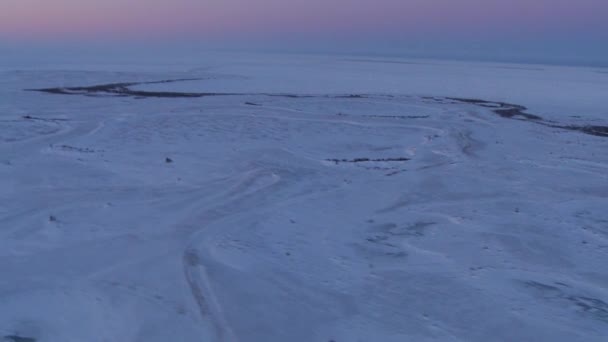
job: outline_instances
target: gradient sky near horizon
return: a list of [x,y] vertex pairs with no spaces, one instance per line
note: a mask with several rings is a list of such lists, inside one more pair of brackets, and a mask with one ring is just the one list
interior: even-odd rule
[[246,40],[251,38],[285,40],[300,38],[309,41],[339,39],[367,42],[381,37],[390,41],[416,41],[425,40],[467,42],[481,41],[508,42],[523,41],[561,45],[566,51],[569,43],[574,48],[582,42],[588,42],[590,46],[608,42],[608,1],[603,0],[337,0],[0,0],[0,40],[16,42],[88,41],[101,40],[107,41],[142,40],[170,41],[175,39],[205,41]]

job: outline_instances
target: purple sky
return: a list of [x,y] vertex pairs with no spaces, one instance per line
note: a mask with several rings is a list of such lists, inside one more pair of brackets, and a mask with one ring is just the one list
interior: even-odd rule
[[582,42],[587,42],[587,48],[608,41],[608,0],[284,0],[0,0],[0,40],[24,42],[87,41],[117,41],[131,40],[161,42],[179,39],[204,42],[257,40],[292,41],[338,40],[368,43],[378,39],[390,42],[461,42],[469,44],[476,42],[495,42],[558,45],[575,47]]

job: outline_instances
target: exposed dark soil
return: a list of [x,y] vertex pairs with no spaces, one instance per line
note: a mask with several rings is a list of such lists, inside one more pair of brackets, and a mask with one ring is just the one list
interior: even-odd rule
[[326,161],[334,162],[335,164],[344,163],[355,163],[376,162],[396,162],[407,161],[411,159],[403,157],[399,157],[397,158],[382,158],[376,159],[366,158],[344,159],[326,159]]
[[68,121],[69,121],[68,119],[56,118],[46,118],[36,117],[29,115],[24,115],[22,118],[26,120],[42,121],[49,122]]
[[513,118],[519,116],[524,118],[528,120],[541,120],[543,119],[539,116],[532,114],[522,112],[520,109],[514,108],[509,108],[505,109],[498,109],[494,110],[495,113],[504,118]]
[[352,94],[350,95],[338,95],[333,97],[336,98],[341,98],[358,99],[367,98],[367,96],[359,94]]
[[378,118],[383,118],[402,119],[419,119],[428,118],[431,116],[429,115],[409,115],[405,116],[395,115],[363,115],[363,117]]
[[479,106],[487,108],[492,108],[494,113],[504,118],[510,118],[528,120],[538,120],[542,121],[543,118],[537,115],[526,113],[527,108],[523,106],[519,105],[506,103],[502,102],[495,102],[476,99],[456,98],[448,97],[447,99],[458,102],[465,103],[473,104]]
[[[147,82],[134,82],[114,83],[80,87],[59,87],[35,89],[25,89],[28,91],[34,91],[60,95],[79,95],[101,97],[109,96],[120,97],[132,97],[140,99],[151,98],[198,98],[216,96],[238,96],[257,95],[273,97],[296,98],[334,98],[357,99],[365,98],[368,96],[359,94],[337,95],[312,95],[271,93],[226,93],[204,92],[178,92],[156,91],[134,90],[130,87],[146,84],[154,84],[171,83],[185,81],[202,80],[200,79],[172,79],[166,80]],[[256,105],[248,101],[247,105]]]
[[[608,137],[608,126],[590,125],[565,125],[546,120],[539,116],[534,114],[526,113],[527,107],[523,106],[501,102],[495,102],[476,99],[456,98],[447,97],[446,99],[461,103],[467,103],[487,108],[491,108],[493,112],[503,118],[534,122],[534,123],[549,127],[581,132],[585,134],[602,137]],[[436,99],[434,98],[426,98],[429,99]]]
[[53,148],[57,149],[71,152],[88,153],[94,153],[105,152],[102,150],[95,150],[90,148],[82,147],[78,147],[67,145],[55,145],[51,144],[50,147]]
[[403,119],[401,120],[410,119],[421,119],[428,118],[431,116],[429,115],[354,115],[342,113],[338,113],[335,115],[340,116],[350,116],[355,117],[376,118],[397,119]]
[[185,81],[200,80],[198,79],[174,79],[172,80],[165,80],[149,82],[114,83],[81,87],[64,87],[33,89],[28,90],[48,93],[52,94],[69,95],[104,96],[127,96],[139,98],[193,98],[209,96],[230,95],[235,94],[221,93],[191,93],[187,92],[143,91],[130,89],[130,87],[145,84],[154,84],[171,83]]
[[[147,82],[134,82],[114,83],[81,87],[62,87],[35,89],[26,90],[62,95],[79,95],[103,97],[108,96],[131,97],[140,99],[151,98],[198,98],[214,96],[240,96],[253,95],[290,98],[325,98],[348,99],[361,99],[370,97],[362,94],[338,95],[313,95],[270,93],[225,93],[203,92],[175,92],[134,90],[130,87],[145,84],[154,84],[171,83],[183,81],[201,80],[193,77],[193,79],[175,79]],[[444,103],[448,101],[455,103],[465,103],[491,109],[493,113],[503,118],[531,122],[549,127],[579,132],[590,135],[602,137],[608,137],[608,126],[592,125],[567,125],[545,120],[541,116],[525,112],[528,109],[524,106],[502,102],[487,101],[479,99],[448,97],[423,97],[423,99]],[[407,119],[425,118],[429,116],[392,116],[368,115],[368,117]],[[23,119],[34,120],[46,120],[26,115]],[[250,102],[245,103],[256,107],[257,104]]]

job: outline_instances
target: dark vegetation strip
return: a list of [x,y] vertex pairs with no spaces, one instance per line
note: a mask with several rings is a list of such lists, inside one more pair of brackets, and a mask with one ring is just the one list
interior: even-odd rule
[[50,122],[65,121],[69,121],[69,119],[57,118],[46,118],[36,117],[29,115],[25,115],[21,117],[26,120],[45,121]]
[[334,162],[335,164],[344,163],[354,163],[375,162],[396,162],[407,161],[411,159],[403,157],[399,157],[397,158],[382,158],[376,159],[366,158],[344,159],[326,159],[326,161]]
[[[200,78],[185,78],[146,82],[134,82],[114,83],[81,87],[60,87],[36,89],[25,89],[29,91],[35,91],[53,94],[66,95],[107,96],[119,96],[139,98],[197,98],[215,96],[251,96],[255,95],[290,98],[333,98],[356,99],[366,98],[369,96],[360,94],[340,95],[313,95],[258,93],[236,93],[176,92],[133,90],[129,87],[145,84],[158,84],[200,80]],[[526,113],[527,107],[503,102],[496,102],[477,99],[450,97],[443,98],[431,97],[422,98],[435,101],[449,100],[458,103],[465,103],[491,109],[496,114],[503,118],[533,122],[544,126],[579,132],[600,137],[608,137],[608,126],[592,125],[564,125],[545,120],[538,115]],[[424,118],[421,116],[406,116],[402,117],[394,116],[385,116],[396,118]],[[40,119],[25,115],[24,119]]]
[[548,121],[537,115],[526,113],[527,107],[503,102],[495,102],[476,99],[456,98],[448,97],[446,99],[462,103],[466,103],[492,109],[493,112],[501,117],[511,119],[534,122],[534,123],[549,127],[573,131],[577,131],[585,134],[602,137],[608,137],[608,126],[592,125],[564,125]]
[[431,116],[429,115],[354,115],[342,113],[338,113],[335,115],[340,116],[348,116],[357,117],[374,118],[378,118],[397,119],[421,119],[428,118]]
[[456,98],[449,97],[446,99],[458,102],[471,104],[487,108],[491,108],[494,113],[504,118],[507,118],[542,121],[544,119],[537,115],[526,113],[524,112],[528,109],[524,106],[502,102],[495,102],[476,99]]
[[383,118],[402,119],[419,119],[428,118],[431,116],[429,115],[410,115],[406,116],[392,115],[362,115],[362,117],[379,118]]
[[192,79],[176,79],[146,82],[135,82],[113,83],[81,87],[58,87],[35,89],[25,89],[28,91],[34,91],[60,95],[110,96],[119,96],[141,98],[198,98],[216,96],[238,96],[257,95],[274,97],[295,98],[335,98],[358,99],[367,98],[367,96],[359,94],[341,95],[324,95],[320,96],[316,95],[311,95],[271,93],[225,93],[203,92],[179,92],[157,91],[134,90],[130,88],[138,85],[171,83],[184,81],[201,80],[196,78]]

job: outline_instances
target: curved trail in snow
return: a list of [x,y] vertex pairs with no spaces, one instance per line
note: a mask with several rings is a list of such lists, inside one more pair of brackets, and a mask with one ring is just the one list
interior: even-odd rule
[[[182,256],[184,275],[202,319],[210,321],[214,335],[220,342],[234,342],[239,340],[227,320],[221,304],[216,296],[213,284],[208,271],[209,265],[217,263],[212,255],[213,243],[212,239],[217,237],[214,230],[223,234],[236,232],[234,228],[224,226],[217,220],[236,214],[243,215],[275,203],[282,197],[280,193],[298,184],[298,177],[290,170],[283,174],[288,180],[282,178],[280,170],[264,169],[247,171],[245,177],[239,181],[237,185],[226,192],[219,206],[210,210],[210,212],[221,213],[207,225],[199,228],[190,234]],[[269,198],[269,195],[276,196],[280,194],[278,199]]]

